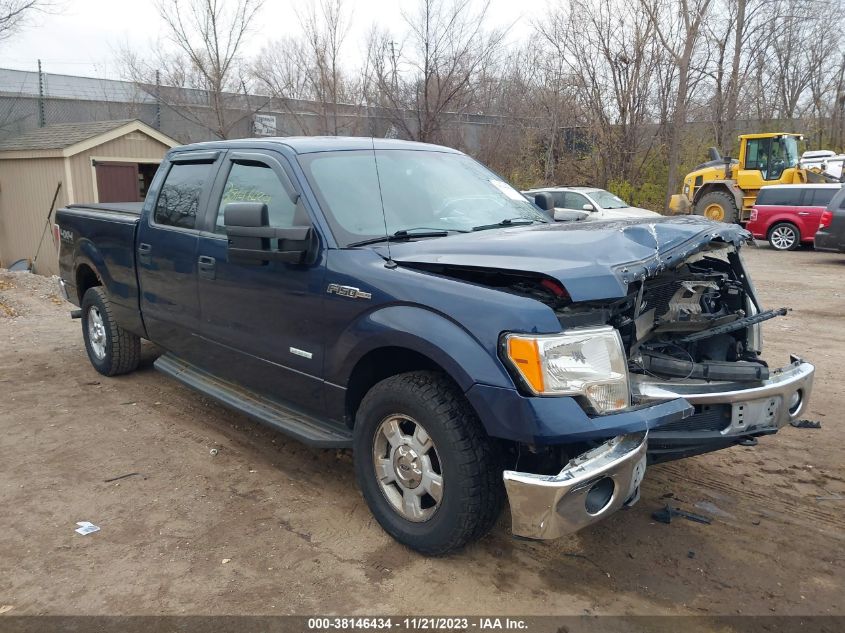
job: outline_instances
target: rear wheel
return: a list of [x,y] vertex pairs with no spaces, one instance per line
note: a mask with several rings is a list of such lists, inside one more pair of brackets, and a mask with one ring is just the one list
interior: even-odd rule
[[733,223],[737,222],[738,216],[738,211],[733,197],[727,193],[722,191],[713,191],[704,195],[695,203],[694,214],[706,217],[711,220],[729,223]]
[[439,555],[457,549],[482,536],[493,526],[501,510],[504,494],[500,465],[495,448],[462,393],[444,376],[436,372],[420,371],[393,376],[375,385],[366,395],[356,416],[354,432],[354,459],[357,482],[370,509],[384,530],[401,543],[424,554]]
[[796,226],[787,222],[781,222],[771,227],[767,236],[770,244],[775,250],[783,251],[794,250],[800,245],[800,232]]
[[87,289],[81,304],[83,337],[90,362],[99,373],[108,376],[112,376],[127,373],[136,369],[140,360],[140,337],[122,328],[115,322],[108,297],[101,285]]

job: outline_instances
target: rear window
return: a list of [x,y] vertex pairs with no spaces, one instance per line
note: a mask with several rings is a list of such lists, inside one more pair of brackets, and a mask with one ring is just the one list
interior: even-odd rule
[[830,203],[833,197],[837,192],[839,190],[832,188],[821,188],[813,190],[812,206],[825,207]]
[[785,187],[781,188],[761,189],[755,204],[761,205],[784,206],[800,206],[804,189],[799,187]]

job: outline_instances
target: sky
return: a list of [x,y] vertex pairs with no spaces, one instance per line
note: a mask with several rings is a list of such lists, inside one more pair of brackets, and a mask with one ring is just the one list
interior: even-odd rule
[[[25,30],[6,42],[0,43],[0,67],[34,71],[40,58],[45,72],[120,79],[120,70],[115,61],[117,51],[125,44],[140,52],[151,50],[164,34],[161,21],[149,0],[60,0],[53,12],[36,16]],[[399,40],[403,27],[401,14],[403,6],[412,10],[417,4],[416,0],[346,0],[346,8],[352,15],[347,42],[349,56],[363,58],[365,36],[375,22],[391,31]],[[257,54],[262,46],[282,36],[294,34],[298,26],[294,8],[309,0],[266,0],[244,52],[248,58]],[[492,0],[489,15],[490,26],[511,26],[510,37],[515,40],[526,36],[530,28],[529,21],[542,15],[548,0]]]

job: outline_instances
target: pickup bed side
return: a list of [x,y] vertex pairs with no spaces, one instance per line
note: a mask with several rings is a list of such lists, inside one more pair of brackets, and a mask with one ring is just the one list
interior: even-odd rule
[[58,211],[56,216],[60,229],[60,267],[63,272],[62,279],[69,300],[79,307],[86,290],[97,285],[102,285],[110,297],[115,316],[122,327],[144,338],[146,333],[139,308],[139,292],[134,253],[135,238],[140,216],[142,202],[141,203],[72,205]]

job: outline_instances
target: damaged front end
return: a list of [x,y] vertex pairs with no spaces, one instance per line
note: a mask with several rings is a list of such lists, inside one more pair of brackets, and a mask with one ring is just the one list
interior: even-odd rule
[[[559,322],[559,332],[545,334],[534,332],[502,333],[499,354],[511,372],[532,414],[549,421],[548,427],[567,424],[553,396],[569,395],[602,434],[591,435],[583,426],[556,436],[556,442],[541,441],[517,446],[514,462],[520,469],[504,471],[515,535],[533,538],[553,538],[593,523],[636,499],[646,464],[717,450],[775,432],[805,411],[812,388],[814,366],[794,356],[786,367],[772,369],[762,357],[761,323],[785,314],[786,308],[762,309],[739,252],[749,235],[742,228],[689,217],[645,222],[595,223],[576,232],[554,226],[525,231],[495,242],[499,252],[495,258],[466,257],[457,238],[448,251],[446,241],[400,259],[403,265],[539,301],[550,308]],[[588,388],[574,389],[572,379],[592,372],[594,385],[618,385],[620,372],[628,385],[599,400]],[[683,414],[659,420],[658,408],[673,404],[684,405]],[[580,340],[593,334],[606,342],[580,351]],[[641,415],[642,424],[612,424],[614,417]],[[614,349],[608,331],[619,335]],[[509,342],[520,341],[520,350]]]

